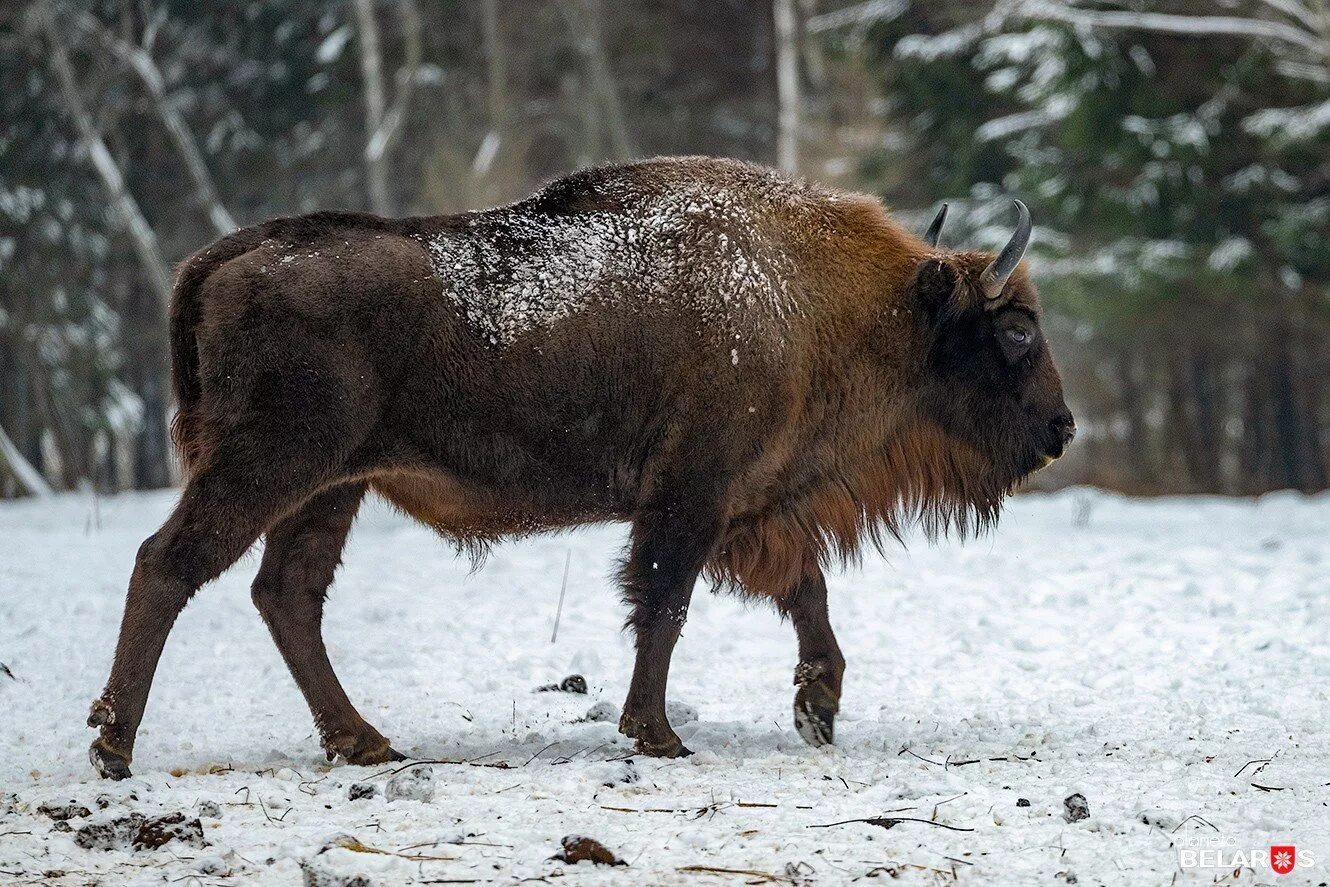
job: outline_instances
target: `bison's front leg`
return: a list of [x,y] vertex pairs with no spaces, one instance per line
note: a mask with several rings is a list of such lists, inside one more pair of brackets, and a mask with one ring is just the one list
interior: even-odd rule
[[790,616],[798,637],[799,660],[793,679],[797,687],[794,703],[794,721],[800,736],[812,746],[818,747],[833,743],[835,715],[838,711],[845,663],[829,621],[825,580],[816,562],[805,566],[803,578],[780,603],[781,610]]
[[678,757],[690,754],[668,723],[665,712],[666,688],[672,653],[686,618],[694,584],[717,541],[721,523],[715,510],[700,507],[695,497],[679,496],[642,511],[633,522],[631,552],[622,574],[625,598],[632,607],[629,624],[635,630],[637,652],[633,676],[620,723],[620,732],[635,739],[638,753],[662,757]]

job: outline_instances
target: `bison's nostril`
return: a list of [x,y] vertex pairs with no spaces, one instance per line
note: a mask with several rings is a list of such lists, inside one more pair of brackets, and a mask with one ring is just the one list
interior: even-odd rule
[[1070,412],[1061,414],[1055,418],[1050,423],[1055,434],[1060,440],[1064,448],[1072,443],[1076,433],[1076,424]]

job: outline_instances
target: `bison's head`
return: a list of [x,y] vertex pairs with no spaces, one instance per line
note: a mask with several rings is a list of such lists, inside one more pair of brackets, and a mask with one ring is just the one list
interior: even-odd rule
[[[1061,381],[1048,344],[1041,331],[1039,301],[1021,258],[1031,234],[1030,216],[1023,203],[1015,201],[1020,217],[1015,233],[999,255],[938,249],[920,261],[910,288],[911,310],[922,324],[924,342],[919,407],[922,417],[939,425],[949,437],[973,449],[988,468],[984,486],[1004,491],[1023,477],[1060,457],[1075,435],[1075,422],[1064,400]],[[935,248],[946,211],[945,205],[925,237]]]

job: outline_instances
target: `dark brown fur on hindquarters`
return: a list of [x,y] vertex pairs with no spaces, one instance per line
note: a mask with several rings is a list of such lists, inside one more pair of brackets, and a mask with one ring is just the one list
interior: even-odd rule
[[177,416],[173,430],[189,479],[175,513],[138,553],[110,678],[89,722],[100,729],[93,760],[105,776],[126,776],[156,664],[175,618],[199,586],[221,573],[264,533],[269,545],[253,594],[333,753],[364,761],[395,754],[342,693],[321,642],[321,605],[359,496],[370,488],[478,557],[493,540],[597,521],[631,521],[634,541],[622,577],[638,651],[623,727],[650,754],[685,751],[663,715],[669,663],[697,575],[781,602],[800,636],[801,660],[820,672],[800,686],[801,712],[834,712],[843,664],[831,638],[819,568],[854,556],[915,518],[930,532],[971,531],[991,524],[1012,486],[1065,448],[1073,428],[1049,350],[1038,329],[1038,299],[1023,265],[994,278],[991,255],[938,249],[894,222],[874,199],[789,180],[759,166],[706,158],[667,158],[577,172],[510,206],[475,213],[393,220],[356,213],[321,213],[266,222],[224,237],[182,264],[172,300],[170,337]]

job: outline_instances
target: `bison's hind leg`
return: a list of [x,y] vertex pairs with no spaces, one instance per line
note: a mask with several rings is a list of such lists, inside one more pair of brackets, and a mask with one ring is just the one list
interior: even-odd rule
[[228,451],[222,453],[188,483],[175,510],[160,530],[141,544],[132,574],[111,674],[101,697],[94,702],[87,722],[101,730],[90,751],[91,762],[101,775],[117,779],[128,777],[134,742],[160,655],[176,618],[199,587],[231,567],[268,526],[317,490],[327,473],[298,455],[267,460],[260,464],[245,464]]
[[[91,749],[92,763],[104,777],[128,777],[134,742],[160,655],[176,618],[198,588],[230,567],[262,533],[319,491],[335,483],[365,434],[348,425],[348,415],[310,413],[278,399],[262,409],[239,399],[224,419],[212,419],[207,430],[211,441],[207,455],[185,487],[179,503],[163,527],[141,546],[131,580],[111,673],[102,696],[94,703],[88,723],[101,729]],[[333,403],[347,400],[339,391]]]
[[361,717],[348,698],[329,661],[320,628],[326,591],[333,579],[348,534],[365,491],[364,483],[350,483],[323,491],[268,531],[262,564],[253,585],[252,596],[296,682],[308,702],[329,761],[339,754],[351,763],[368,765],[404,758],[390,747],[388,740]]

